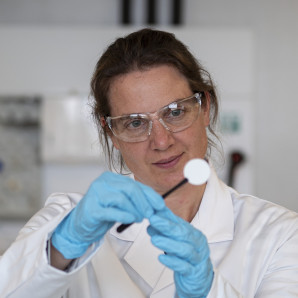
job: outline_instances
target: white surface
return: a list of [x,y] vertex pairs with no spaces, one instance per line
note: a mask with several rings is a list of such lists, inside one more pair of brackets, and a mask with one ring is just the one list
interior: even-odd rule
[[187,178],[189,183],[195,185],[200,185],[205,183],[208,179],[210,175],[210,168],[208,164],[205,160],[201,159],[193,159],[189,161],[185,164],[184,171],[184,177]]
[[[72,90],[78,93],[88,94],[90,79],[97,61],[100,55],[106,47],[110,43],[117,37],[122,36],[137,28],[128,27],[124,28],[119,27],[99,28],[93,27],[89,28],[45,27],[36,28],[28,27],[0,27],[0,38],[1,42],[0,53],[0,78],[2,83],[0,87],[0,93],[8,94],[25,93],[39,93],[46,95],[69,94]],[[248,94],[252,92],[254,78],[252,72],[254,67],[253,54],[254,45],[252,32],[246,29],[214,28],[203,28],[193,27],[189,28],[163,27],[163,29],[176,33],[177,37],[187,44],[194,54],[213,75],[222,92]],[[229,60],[229,72],[226,71],[226,64]],[[21,46],[23,55],[18,54]],[[217,49],[220,44],[220,51]]]
[[102,150],[98,140],[98,135],[96,127],[91,116],[91,110],[88,105],[88,100],[86,95],[74,94],[76,95],[63,94],[65,95],[45,96],[42,107],[42,119],[41,152],[43,162],[49,162],[76,163],[97,162],[103,160]]

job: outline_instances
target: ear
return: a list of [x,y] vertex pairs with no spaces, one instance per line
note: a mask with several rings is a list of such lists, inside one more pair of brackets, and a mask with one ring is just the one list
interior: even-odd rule
[[118,140],[113,134],[109,128],[107,123],[104,117],[100,117],[100,123],[102,127],[103,131],[104,129],[106,133],[107,133],[111,140],[114,147],[118,150],[119,150],[119,145]]
[[119,148],[120,148],[118,139],[110,132],[109,135],[113,145],[115,148],[115,149],[119,150]]
[[102,115],[100,118],[100,124],[103,129],[106,129],[107,123],[104,117]]
[[203,119],[205,127],[207,127],[210,123],[210,101],[211,101],[209,92],[207,91],[204,92],[204,93],[206,101],[205,102],[203,106],[202,107]]

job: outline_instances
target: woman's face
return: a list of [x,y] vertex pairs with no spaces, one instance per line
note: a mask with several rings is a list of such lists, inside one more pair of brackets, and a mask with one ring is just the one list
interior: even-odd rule
[[[209,103],[204,110],[203,107],[199,116],[190,127],[181,132],[173,133],[165,129],[159,121],[154,120],[151,134],[147,140],[142,142],[132,143],[125,142],[111,135],[112,142],[116,149],[120,151],[125,162],[134,175],[135,179],[154,188],[161,195],[183,179],[183,169],[186,162],[194,158],[204,158],[207,148],[207,141],[206,128],[209,124]],[[194,93],[191,89],[186,79],[173,66],[163,65],[141,71],[137,70],[115,78],[110,86],[109,99],[111,107],[111,116],[118,116],[126,114],[154,112],[166,105],[178,99],[182,99],[190,96]]]

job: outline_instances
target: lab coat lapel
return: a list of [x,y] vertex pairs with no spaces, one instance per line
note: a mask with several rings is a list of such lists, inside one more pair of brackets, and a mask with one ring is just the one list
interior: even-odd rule
[[130,297],[139,298],[144,298],[144,295],[137,286],[130,278],[126,272],[118,258],[114,252],[109,242],[108,237],[104,237],[106,238],[99,251],[96,253],[99,255],[92,259],[93,267],[98,280],[100,289],[101,297],[106,298]]
[[198,229],[203,232],[206,237],[207,237],[208,243],[212,243],[231,240],[233,239],[234,231],[234,209],[231,196],[231,192],[235,192],[234,190],[228,187],[220,180],[218,178],[212,166],[211,167],[211,173],[210,177],[206,186],[205,192],[198,212],[191,223]]
[[[163,272],[150,297],[152,298],[159,297],[165,297],[163,292],[162,290],[170,286],[170,285],[174,285],[174,278],[173,274],[174,275],[173,271],[166,267],[165,266]],[[174,295],[175,290],[174,286],[173,287],[173,293]],[[168,297],[168,295],[165,296]],[[171,296],[173,296],[172,294]]]
[[142,230],[137,237],[128,251],[124,257],[125,261],[149,284],[153,289],[159,280],[163,272],[165,267],[158,261],[158,256],[164,252],[152,245],[151,240],[146,230],[148,223],[146,219],[142,226]]
[[[154,291],[158,290],[173,283],[173,275],[172,271],[168,269],[158,261],[158,256],[164,252],[152,245],[150,237],[146,230],[149,223],[146,219],[140,224],[135,224],[120,234],[117,233],[114,227],[111,231],[111,234],[119,239],[133,242],[131,246],[127,252],[124,257],[125,261],[139,274]],[[131,231],[127,230],[131,229]]]

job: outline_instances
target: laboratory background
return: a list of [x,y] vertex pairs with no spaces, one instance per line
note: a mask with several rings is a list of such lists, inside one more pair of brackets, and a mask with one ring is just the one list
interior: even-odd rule
[[108,169],[97,136],[97,131],[90,114],[89,82],[97,60],[107,45],[116,38],[143,27],[152,27],[173,32],[181,40],[188,45],[191,51],[210,72],[219,91],[221,115],[219,129],[225,154],[223,163],[219,155],[216,166],[222,179],[242,193],[248,193],[284,206],[298,212],[298,97],[297,93],[298,75],[298,0],[187,0],[183,1],[171,0],[150,1],[144,0],[66,0],[62,1],[54,0],[0,0],[0,255],[4,252],[30,217],[42,207],[48,195],[54,192],[85,192],[91,181]]

